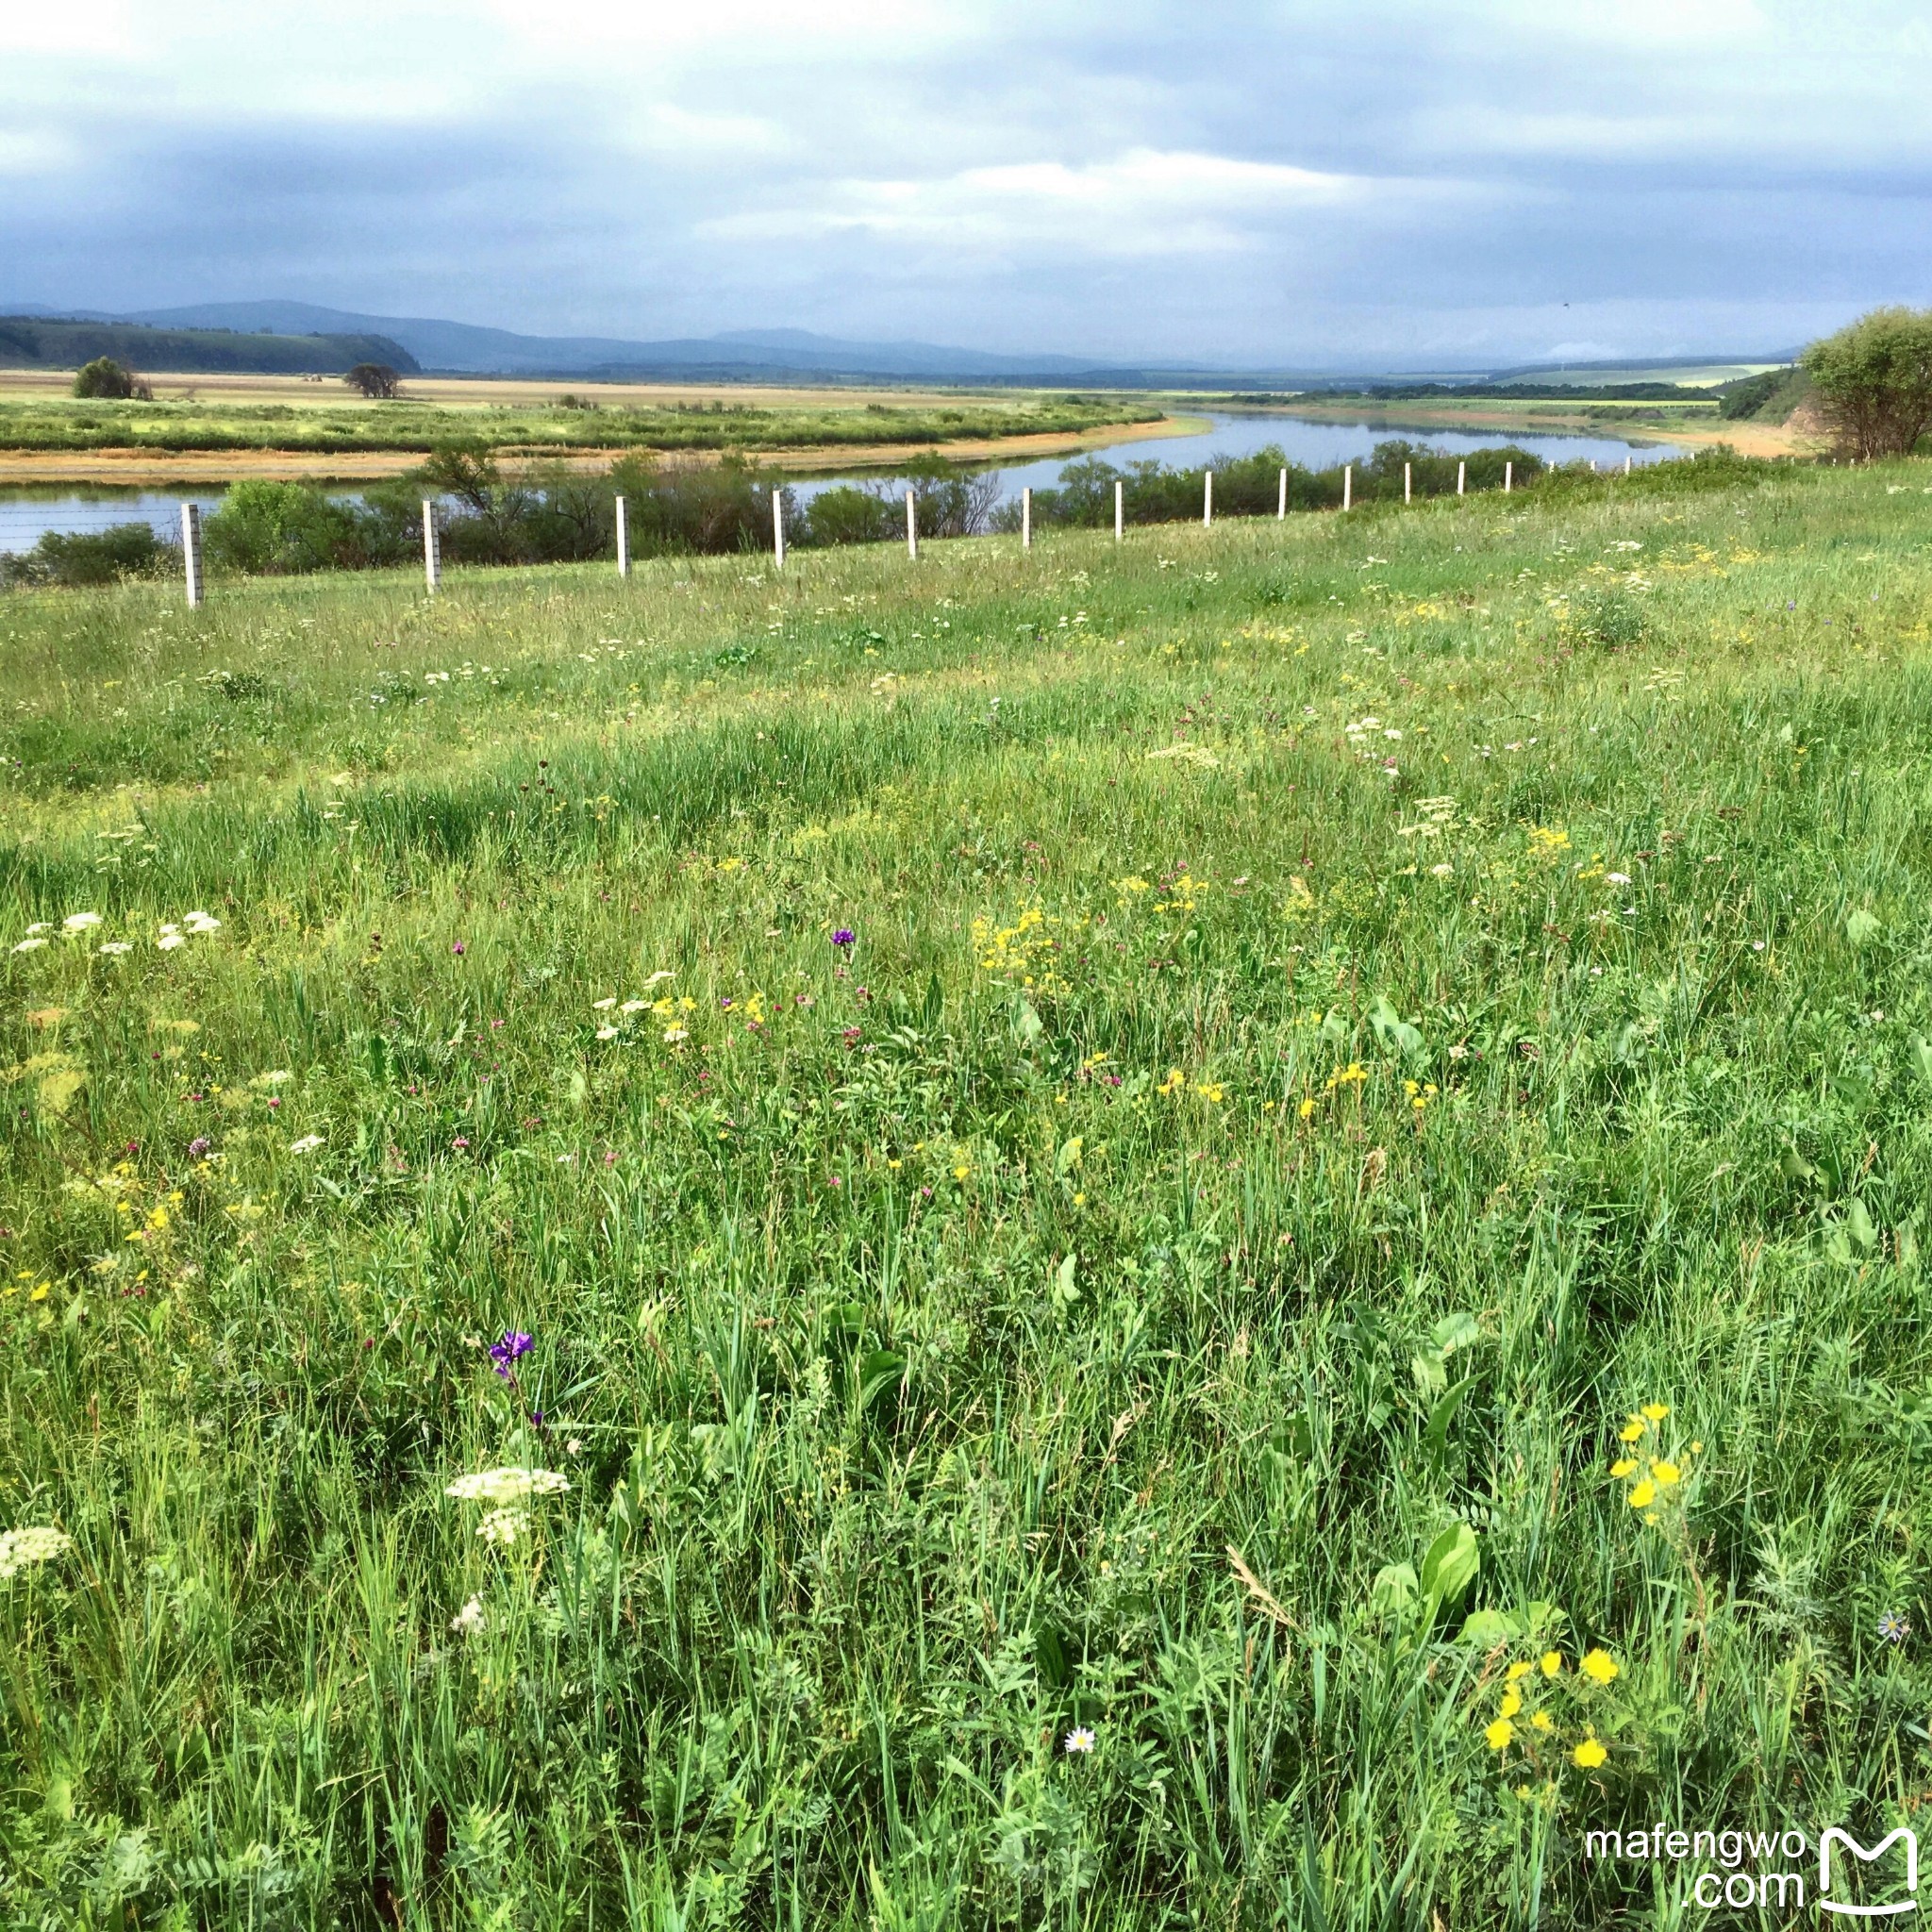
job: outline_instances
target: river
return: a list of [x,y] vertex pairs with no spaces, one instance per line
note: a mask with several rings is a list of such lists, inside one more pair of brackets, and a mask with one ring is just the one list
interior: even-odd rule
[[[1602,468],[1621,468],[1626,457],[1639,465],[1681,456],[1681,448],[1666,443],[1635,444],[1607,436],[1482,433],[1407,426],[1389,421],[1347,423],[1259,412],[1215,412],[1206,432],[1166,438],[1131,440],[1081,452],[1121,465],[1148,460],[1177,468],[1198,467],[1212,458],[1238,458],[1275,443],[1291,461],[1317,470],[1367,457],[1377,442],[1402,437],[1454,455],[1510,441],[1554,463],[1593,460]],[[0,551],[28,551],[45,532],[87,532],[131,521],[148,521],[163,535],[178,536],[182,504],[192,500],[208,513],[221,503],[220,490],[125,489],[58,486],[0,486]],[[1069,458],[1055,458],[999,467],[1002,500],[1016,499],[1024,488],[1045,489],[1056,485]],[[886,482],[890,470],[862,470],[787,479],[801,502],[840,484]]]

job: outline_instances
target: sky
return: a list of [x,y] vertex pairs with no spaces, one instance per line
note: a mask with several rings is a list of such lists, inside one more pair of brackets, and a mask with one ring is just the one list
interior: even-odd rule
[[1922,0],[1357,0],[1349,5],[970,0],[90,0],[69,11],[39,0],[0,0],[0,300],[115,309],[273,297],[523,329],[647,339],[786,326],[870,341],[912,338],[991,350],[1279,368],[1455,368],[1535,360],[1781,352],[1878,303],[1932,301],[1932,9]]

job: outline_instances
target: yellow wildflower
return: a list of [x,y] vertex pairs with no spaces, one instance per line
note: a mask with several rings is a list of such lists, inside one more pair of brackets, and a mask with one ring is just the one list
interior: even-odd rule
[[1654,1402],[1643,1406],[1641,1414],[1654,1423],[1659,1423],[1671,1413],[1668,1406]]
[[1559,1674],[1562,1668],[1562,1659],[1559,1652],[1553,1650],[1544,1654],[1541,1660],[1541,1667],[1545,1677],[1554,1677]]
[[1634,1485],[1629,1493],[1628,1502],[1632,1507],[1640,1509],[1646,1508],[1656,1500],[1656,1484],[1647,1478]]
[[1515,1737],[1514,1726],[1507,1719],[1499,1718],[1487,1726],[1484,1734],[1486,1741],[1491,1749],[1499,1752],[1506,1750]]
[[1573,1751],[1573,1760],[1580,1769],[1594,1769],[1600,1766],[1607,1760],[1607,1753],[1604,1745],[1594,1739],[1593,1735],[1588,1735]]
[[1621,1479],[1632,1474],[1638,1466],[1634,1460],[1626,1457],[1620,1458],[1610,1466],[1610,1474],[1615,1477]]
[[1641,1439],[1644,1432],[1641,1423],[1634,1419],[1619,1431],[1619,1440],[1626,1443],[1634,1443]]
[[1681,1480],[1681,1471],[1678,1465],[1665,1459],[1654,1459],[1650,1465],[1651,1475],[1658,1486],[1667,1488],[1674,1485]]
[[1599,1647],[1591,1650],[1580,1660],[1579,1669],[1598,1684],[1607,1686],[1620,1673],[1620,1666],[1608,1653]]
[[1530,1721],[1532,1726],[1538,1730],[1546,1732],[1553,1728],[1553,1721],[1548,1711],[1541,1709],[1532,1714]]
[[1518,1681],[1531,1671],[1533,1666],[1529,1660],[1516,1660],[1508,1666],[1507,1676],[1507,1681],[1512,1684]]

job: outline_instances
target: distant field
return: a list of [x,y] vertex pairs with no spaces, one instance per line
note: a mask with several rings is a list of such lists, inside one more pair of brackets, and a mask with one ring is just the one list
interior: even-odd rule
[[61,392],[66,378],[13,373],[0,378],[0,476],[327,473],[371,475],[404,468],[441,441],[477,439],[503,452],[600,458],[616,449],[647,448],[674,454],[790,456],[824,451],[918,452],[963,446],[1028,449],[1046,438],[1074,449],[1097,430],[1160,423],[1161,407],[1141,395],[1081,396],[1032,391],[971,392],[552,384],[408,379],[398,401],[371,402],[350,397],[340,382],[284,377],[153,376],[154,403],[85,401]]
[[9,1925],[104,1928],[835,1928],[1560,1932],[1702,1924],[1666,1863],[1584,1856],[1584,1832],[1643,1825],[1883,1836],[1932,1790],[1932,467],[1667,466],[1501,495],[1195,525],[816,553],[460,574],[217,581],[197,613],[169,586],[20,593],[0,604],[0,1872]]
[[1358,397],[1332,400],[1312,396],[1288,406],[1293,414],[1336,421],[1386,420],[1422,428],[1459,429],[1480,434],[1607,432],[1632,440],[1703,445],[1726,442],[1747,456],[1769,457],[1813,454],[1814,442],[1791,425],[1729,422],[1720,417],[1715,399],[1690,398],[1681,401],[1470,398],[1403,399],[1378,409]]
[[1713,387],[1780,367],[1784,363],[1731,362],[1687,367],[1667,365],[1635,367],[1574,364],[1557,369],[1541,368],[1533,375],[1501,379],[1547,381],[1568,385],[1590,386],[1649,382],[1669,382],[1690,387]]

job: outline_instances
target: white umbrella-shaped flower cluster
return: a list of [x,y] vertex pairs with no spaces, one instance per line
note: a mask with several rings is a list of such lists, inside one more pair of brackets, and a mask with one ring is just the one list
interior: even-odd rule
[[58,1528],[47,1525],[30,1525],[0,1532],[0,1582],[11,1581],[17,1574],[45,1563],[72,1549],[72,1539]]
[[[222,921],[203,909],[193,909],[177,922],[161,924],[155,943],[159,950],[171,951],[187,944],[190,939],[210,936],[221,929]],[[58,923],[58,936],[70,939],[83,938],[103,924],[103,915],[92,909],[68,914]],[[28,926],[24,937],[10,948],[16,954],[31,953],[45,946],[57,929],[52,922],[39,922]],[[133,941],[111,940],[101,942],[96,950],[105,957],[120,957],[136,950]]]
[[533,1498],[563,1493],[572,1488],[568,1478],[558,1472],[520,1466],[508,1466],[459,1476],[445,1487],[445,1494],[459,1501],[483,1503],[491,1506],[477,1524],[477,1534],[489,1544],[509,1547],[527,1533],[531,1521],[527,1503]]

